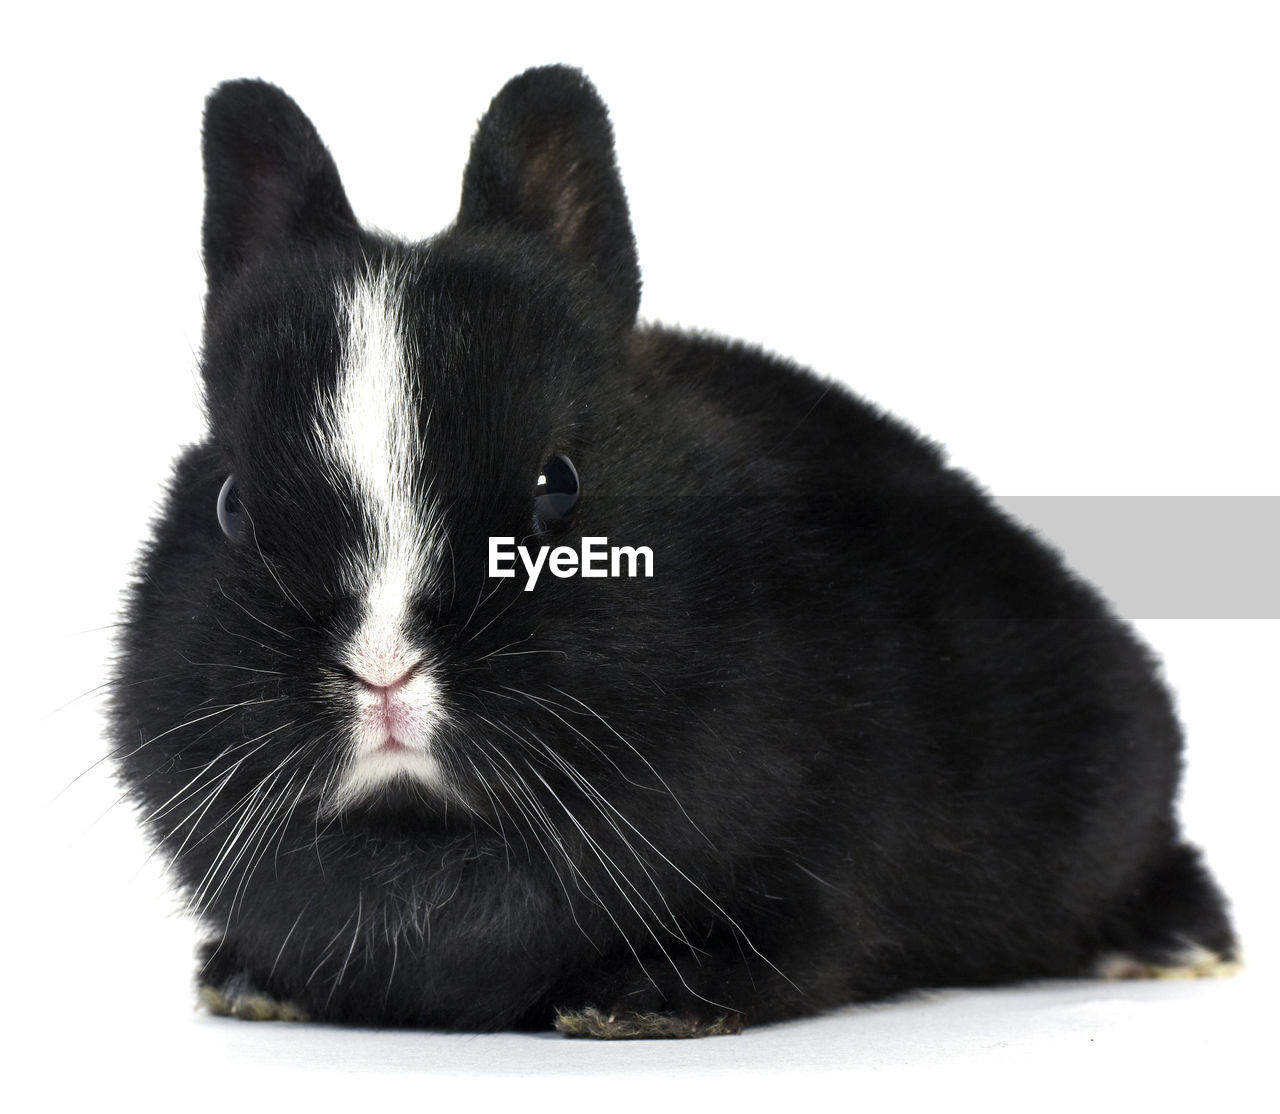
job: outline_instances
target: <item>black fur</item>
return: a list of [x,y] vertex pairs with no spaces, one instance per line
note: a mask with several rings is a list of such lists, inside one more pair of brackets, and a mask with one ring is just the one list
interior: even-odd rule
[[[250,986],[319,1019],[471,1029],[551,1025],[557,1009],[595,1019],[675,1015],[693,1032],[726,1031],[915,988],[1082,974],[1113,949],[1159,964],[1194,942],[1228,959],[1236,949],[1218,893],[1174,823],[1181,736],[1154,661],[1096,594],[913,431],[833,383],[745,346],[635,324],[640,278],[605,109],[581,74],[558,67],[528,71],[501,91],[477,131],[457,224],[423,246],[359,230],[329,155],[297,106],[269,84],[235,81],[212,94],[205,119],[207,315],[203,360],[210,436],[182,456],[132,593],[113,710],[121,775],[212,939],[200,978],[212,987]],[[404,785],[334,818],[323,813],[323,791],[346,746],[339,653],[360,615],[342,575],[344,555],[369,536],[354,493],[318,466],[311,428],[317,400],[338,374],[338,282],[387,263],[404,275],[427,440],[415,474],[442,504],[450,552],[444,575],[415,601],[414,633],[431,647],[451,714],[434,743],[457,791],[444,800]],[[653,578],[487,581],[484,562],[489,535],[529,536],[532,480],[550,451],[566,451],[581,473],[583,496],[562,542],[590,534],[655,549]],[[253,531],[237,545],[219,531],[214,500],[233,472]]]

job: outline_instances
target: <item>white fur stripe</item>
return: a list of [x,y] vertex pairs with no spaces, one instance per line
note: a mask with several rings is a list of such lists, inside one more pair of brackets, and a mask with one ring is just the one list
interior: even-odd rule
[[438,510],[428,491],[420,490],[417,474],[425,428],[414,384],[414,358],[404,321],[403,298],[397,274],[384,268],[366,273],[338,292],[342,333],[341,363],[335,388],[317,415],[316,430],[322,453],[335,478],[353,485],[371,533],[349,556],[345,574],[348,590],[361,598],[361,619],[345,651],[346,664],[369,685],[389,686],[416,668],[416,673],[396,691],[396,741],[410,751],[397,757],[377,751],[385,737],[382,716],[369,717],[367,693],[355,693],[356,716],[349,790],[372,785],[395,773],[426,779],[436,765],[429,758],[431,735],[442,713],[438,684],[424,664],[425,647],[413,643],[408,630],[412,600],[433,584],[443,544]]
[[343,331],[341,363],[337,385],[317,420],[317,432],[327,458],[354,486],[373,534],[367,551],[353,555],[347,572],[350,590],[363,598],[363,629],[352,645],[352,654],[370,665],[369,681],[389,684],[415,662],[400,653],[409,604],[416,593],[429,586],[441,545],[438,516],[426,493],[415,492],[415,475],[422,433],[413,387],[411,351],[403,324],[402,298],[395,275],[384,269],[360,276],[350,288],[339,291]]

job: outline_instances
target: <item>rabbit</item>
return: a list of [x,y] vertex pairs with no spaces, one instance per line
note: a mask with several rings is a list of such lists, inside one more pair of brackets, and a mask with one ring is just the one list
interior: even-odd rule
[[262,80],[231,80],[209,95],[204,118],[206,304],[201,369],[209,434],[181,455],[127,597],[110,712],[118,776],[203,931],[197,994],[214,1014],[469,1031],[548,1028],[594,1038],[710,1036],[922,989],[1059,977],[1229,973],[1239,954],[1223,895],[1175,820],[1182,735],[1156,661],[1102,597],[914,430],[837,384],[746,344],[637,322],[641,278],[605,105],[579,71],[555,65],[526,71],[502,88],[475,131],[455,223],[421,244],[362,228],[318,133],[288,95]]

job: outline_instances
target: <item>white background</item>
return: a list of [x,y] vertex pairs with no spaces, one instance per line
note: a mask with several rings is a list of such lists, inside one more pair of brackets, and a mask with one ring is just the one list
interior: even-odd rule
[[196,369],[201,303],[199,121],[203,95],[225,77],[266,76],[297,98],[330,145],[361,220],[409,236],[427,236],[451,220],[471,130],[503,81],[530,65],[562,60],[585,68],[611,107],[645,278],[643,316],[751,339],[838,378],[917,425],[1000,495],[1280,494],[1275,435],[1280,343],[1280,43],[1274,5],[1225,3],[630,5],[349,3],[221,3],[197,17],[173,5],[65,5],[7,15],[0,72],[4,152],[4,415],[6,602],[5,933],[9,1087],[163,1109],[282,1103],[434,1107],[511,1099],[630,1108],[658,1101],[747,1105],[753,1096],[847,1104],[1111,1105],[1122,1098],[1247,1109],[1275,1092],[1249,1089],[1273,1049],[1278,915],[1274,883],[1278,622],[1144,621],[1140,629],[1163,656],[1190,735],[1184,817],[1234,899],[1251,969],[1233,983],[1065,985],[937,996],[704,1043],[598,1046],[537,1037],[460,1038],[234,1024],[190,1011],[192,927],[180,919],[103,766],[99,697],[119,592],[176,448],[200,434]]

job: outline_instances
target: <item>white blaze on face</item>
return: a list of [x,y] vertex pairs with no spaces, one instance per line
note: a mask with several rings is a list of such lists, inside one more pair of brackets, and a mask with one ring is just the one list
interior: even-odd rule
[[441,771],[431,753],[431,736],[442,715],[439,687],[426,660],[425,648],[414,643],[408,630],[413,597],[431,585],[443,544],[438,512],[428,492],[417,489],[416,476],[425,426],[413,378],[413,360],[403,319],[403,298],[395,274],[382,269],[362,275],[339,293],[342,334],[341,363],[335,389],[322,408],[316,427],[324,458],[339,481],[355,488],[369,535],[349,556],[347,588],[361,600],[361,619],[345,650],[346,663],[366,684],[353,684],[355,712],[351,760],[337,797],[353,799],[391,778],[404,775],[438,785]]

